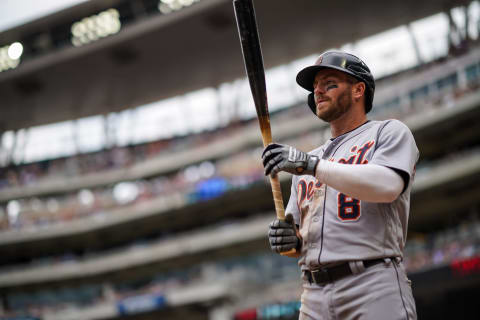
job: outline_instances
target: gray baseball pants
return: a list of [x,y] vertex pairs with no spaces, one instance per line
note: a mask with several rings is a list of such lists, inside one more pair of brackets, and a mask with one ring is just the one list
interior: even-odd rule
[[308,280],[304,279],[299,320],[417,320],[415,304],[412,293],[410,280],[408,280],[403,264],[395,260],[386,259],[384,263],[377,264],[364,270],[362,263],[360,268],[350,268],[356,270],[356,274],[351,275],[334,282],[323,285],[310,284]]

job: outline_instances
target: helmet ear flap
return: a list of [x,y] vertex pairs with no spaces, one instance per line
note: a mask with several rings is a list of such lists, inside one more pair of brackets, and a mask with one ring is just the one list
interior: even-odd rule
[[371,111],[373,104],[373,98],[374,90],[368,88],[368,85],[365,92],[365,113],[369,113]]
[[316,115],[316,106],[315,102],[314,93],[310,93],[308,96],[308,105],[313,113]]

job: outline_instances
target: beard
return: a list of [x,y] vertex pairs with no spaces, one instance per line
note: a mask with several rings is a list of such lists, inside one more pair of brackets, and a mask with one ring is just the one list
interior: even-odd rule
[[317,116],[321,119],[326,122],[330,122],[336,120],[346,113],[350,109],[352,105],[352,99],[350,90],[344,90],[338,97],[336,101],[328,100],[326,101],[332,101],[330,105],[320,110],[317,105]]

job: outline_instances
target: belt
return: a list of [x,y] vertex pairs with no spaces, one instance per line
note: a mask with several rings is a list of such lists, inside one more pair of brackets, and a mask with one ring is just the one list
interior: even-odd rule
[[[320,285],[336,281],[353,273],[348,263],[344,263],[339,265],[331,267],[321,268],[313,270],[304,270],[304,273],[310,284],[314,283]],[[365,268],[368,268],[374,265],[381,263],[385,261],[383,258],[378,259],[366,260],[362,261]]]

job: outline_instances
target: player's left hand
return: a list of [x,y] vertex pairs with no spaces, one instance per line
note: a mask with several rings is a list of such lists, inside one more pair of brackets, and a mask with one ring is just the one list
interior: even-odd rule
[[264,150],[262,154],[263,165],[265,169],[265,175],[270,175],[275,176],[278,172],[282,171],[297,175],[315,175],[316,166],[319,160],[317,156],[310,155],[295,148],[287,145],[275,143],[270,143]]
[[299,253],[302,243],[301,239],[297,235],[297,229],[293,217],[291,213],[288,213],[284,220],[276,219],[271,222],[269,226],[269,230],[268,234],[270,246],[272,250],[277,253],[286,252],[292,249],[296,249]]

